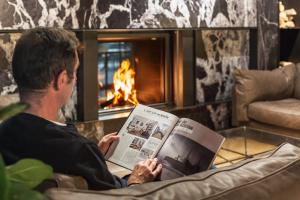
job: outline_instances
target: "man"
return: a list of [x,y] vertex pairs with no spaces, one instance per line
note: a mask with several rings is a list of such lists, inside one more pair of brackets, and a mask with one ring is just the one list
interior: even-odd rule
[[70,97],[74,86],[76,82],[76,72],[79,66],[79,62],[77,53],[78,41],[75,34],[62,29],[46,28],[37,28],[24,33],[17,43],[14,51],[12,65],[14,78],[18,86],[21,101],[31,105],[28,110],[2,123],[0,127],[0,151],[4,158],[6,164],[11,164],[23,158],[33,158],[41,160],[52,166],[55,172],[81,176],[87,180],[90,189],[101,190],[125,187],[129,185],[143,183],[151,181],[160,173],[162,166],[157,163],[157,159],[149,159],[136,165],[132,173],[129,177],[127,181],[112,175],[108,170],[103,155],[107,151],[110,144],[119,138],[115,135],[106,135],[98,145],[79,135],[75,127],[71,124],[58,123],[58,113],[62,106],[64,106]]

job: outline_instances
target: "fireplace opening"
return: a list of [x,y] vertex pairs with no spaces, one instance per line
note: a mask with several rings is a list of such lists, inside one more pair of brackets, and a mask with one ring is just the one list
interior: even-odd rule
[[111,111],[129,108],[139,103],[153,106],[167,104],[170,98],[170,86],[171,80],[170,71],[170,40],[169,33],[165,32],[159,33],[144,33],[139,32],[130,34],[122,33],[102,33],[97,36],[97,44],[98,50],[97,54],[98,74],[98,102],[100,114]]

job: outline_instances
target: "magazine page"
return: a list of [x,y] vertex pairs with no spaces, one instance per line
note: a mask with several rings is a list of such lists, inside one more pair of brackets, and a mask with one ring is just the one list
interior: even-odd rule
[[164,144],[156,156],[159,160],[163,167],[160,179],[164,180],[176,178],[182,176],[188,175],[203,171],[209,169],[217,153],[221,146],[224,141],[224,137],[212,130],[206,127],[195,121],[185,118],[181,118],[177,123],[173,130]]
[[119,132],[120,140],[112,145],[108,152],[106,156],[107,159],[112,162],[132,170],[136,163],[142,160],[146,160],[147,158],[151,158],[154,154],[161,146],[166,139],[178,120],[178,117],[172,114],[163,111],[139,104],[132,112],[127,120]]

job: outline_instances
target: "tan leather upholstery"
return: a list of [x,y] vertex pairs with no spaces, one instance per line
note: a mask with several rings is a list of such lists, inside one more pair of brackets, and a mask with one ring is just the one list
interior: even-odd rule
[[248,117],[257,121],[278,126],[283,127],[300,130],[300,101],[297,99],[290,98],[286,99],[273,101],[259,101],[249,104],[248,113]]
[[56,174],[58,173],[54,174],[54,179],[56,182],[58,187],[61,188],[78,189],[88,189],[88,185],[85,179],[79,176],[74,176],[62,174]]
[[53,177],[44,181],[38,186],[37,185],[36,190],[43,192],[50,188],[57,188],[74,189],[88,190],[88,185],[85,179],[79,176],[65,175],[66,174],[55,173]]
[[251,103],[256,101],[271,100],[276,100],[291,97],[294,92],[294,88],[295,80],[294,78],[296,70],[294,63],[286,66],[285,67],[276,69],[271,71],[255,70],[241,70],[239,69],[234,72],[235,82],[235,87],[233,97],[235,101],[234,106],[235,106],[233,114],[237,121],[245,122],[249,120],[247,112],[248,106]]
[[300,196],[300,149],[290,144],[285,144],[273,152],[257,157],[243,161],[225,168],[218,169],[176,179],[133,186],[128,188],[122,189],[99,192],[72,190],[62,190],[52,189],[46,193],[51,200],[79,200],[86,199],[90,200],[109,199],[175,199],[185,199],[228,200],[264,200],[268,199],[277,200],[287,199],[292,200],[298,200]]

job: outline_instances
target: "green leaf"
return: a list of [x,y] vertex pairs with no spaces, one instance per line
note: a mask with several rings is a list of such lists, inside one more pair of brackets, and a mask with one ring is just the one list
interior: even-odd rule
[[6,107],[5,107],[0,110],[0,121],[3,121],[13,116],[26,110],[29,106],[28,104],[20,103],[15,103],[10,105]]
[[17,183],[13,183],[11,189],[10,188],[9,199],[12,200],[44,200],[45,198],[42,194],[36,191],[31,190],[27,188],[27,187],[22,184]]
[[24,184],[24,186],[30,189],[34,188],[44,180],[53,176],[53,170],[51,166],[47,165],[42,162],[38,160],[32,159],[22,159],[16,163],[7,167],[6,166],[7,172],[8,180],[14,183],[17,183]]
[[31,190],[26,186],[25,185],[20,183],[16,183],[12,182],[11,185],[9,192],[9,200],[18,199],[19,199],[20,196],[25,193]]
[[30,190],[32,191],[28,191],[20,195],[17,200],[46,200],[46,197],[40,193],[36,191]]
[[8,200],[9,183],[7,179],[6,171],[3,160],[1,154],[0,157],[0,199],[7,200]]

